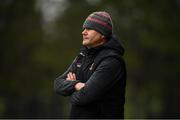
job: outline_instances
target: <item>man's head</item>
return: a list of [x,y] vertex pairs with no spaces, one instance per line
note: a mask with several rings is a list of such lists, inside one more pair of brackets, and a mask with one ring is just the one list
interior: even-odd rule
[[110,15],[106,12],[95,12],[91,14],[86,18],[86,19],[83,25],[83,33],[82,31],[83,39],[83,45],[87,46],[88,47],[95,47],[104,43],[107,39],[111,37],[112,33],[113,25],[112,26],[112,21]]

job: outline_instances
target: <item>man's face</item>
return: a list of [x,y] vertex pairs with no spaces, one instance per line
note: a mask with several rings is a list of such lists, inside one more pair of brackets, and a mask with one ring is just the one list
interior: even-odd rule
[[84,46],[91,47],[95,47],[100,45],[104,43],[104,36],[98,32],[97,32],[94,30],[85,28],[82,33],[83,37],[83,39],[82,43]]

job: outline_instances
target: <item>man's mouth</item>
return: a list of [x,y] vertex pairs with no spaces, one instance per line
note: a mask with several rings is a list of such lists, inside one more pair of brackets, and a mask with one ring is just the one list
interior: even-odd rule
[[87,37],[83,37],[83,40],[87,40],[89,38]]

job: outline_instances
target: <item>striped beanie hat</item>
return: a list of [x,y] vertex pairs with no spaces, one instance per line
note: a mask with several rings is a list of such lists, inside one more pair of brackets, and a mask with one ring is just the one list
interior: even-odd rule
[[107,38],[110,38],[112,34],[113,29],[113,25],[111,17],[108,13],[103,11],[98,11],[100,12],[94,12],[87,17],[83,25],[83,29],[87,28],[95,30],[103,35]]

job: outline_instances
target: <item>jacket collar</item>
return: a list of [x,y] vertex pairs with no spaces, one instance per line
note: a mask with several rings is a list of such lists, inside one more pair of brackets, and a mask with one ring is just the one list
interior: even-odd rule
[[84,46],[79,50],[85,55],[93,55],[99,52],[100,50],[105,49],[112,49],[116,51],[120,54],[123,55],[125,50],[124,49],[124,48],[120,40],[114,35],[112,35],[112,36],[108,41],[101,45],[93,48],[88,48],[85,46]]
[[80,52],[84,54],[85,55],[94,55],[100,51],[103,47],[104,46],[99,46],[92,48],[88,48],[85,46],[83,46],[80,50]]

